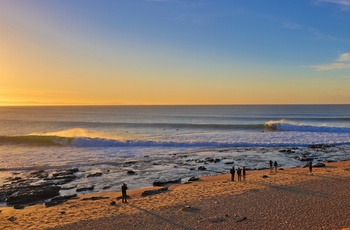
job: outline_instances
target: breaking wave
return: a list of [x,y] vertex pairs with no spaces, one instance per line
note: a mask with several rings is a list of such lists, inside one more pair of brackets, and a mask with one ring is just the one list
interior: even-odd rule
[[307,132],[328,133],[350,133],[350,127],[342,127],[323,125],[314,125],[302,124],[291,121],[284,120],[281,120],[277,121],[270,121],[266,123],[265,124],[265,131],[288,131]]

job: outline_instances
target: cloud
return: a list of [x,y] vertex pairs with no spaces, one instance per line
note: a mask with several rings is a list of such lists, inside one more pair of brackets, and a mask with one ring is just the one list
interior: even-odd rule
[[350,0],[317,0],[317,3],[328,3],[335,4],[341,7],[342,10],[350,10]]
[[318,71],[324,71],[335,70],[346,69],[350,69],[350,64],[340,63],[330,63],[332,64],[324,65],[320,65],[312,66],[310,67]]
[[283,28],[285,28],[293,30],[300,29],[301,27],[302,26],[297,24],[291,23],[283,23]]
[[330,64],[321,65],[309,66],[312,68],[318,71],[323,71],[338,70],[342,70],[349,69],[350,71],[350,63],[346,63],[349,62],[350,62],[350,53],[342,53],[344,54],[340,54],[336,62],[334,62]]
[[340,55],[338,59],[339,62],[350,62],[350,53],[344,53]]

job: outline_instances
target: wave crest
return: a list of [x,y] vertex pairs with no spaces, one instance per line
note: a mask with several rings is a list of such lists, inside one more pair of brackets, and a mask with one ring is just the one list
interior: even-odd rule
[[312,125],[293,122],[294,121],[289,121],[282,119],[283,120],[265,122],[264,128],[265,126],[265,131],[288,131],[309,132],[318,132],[337,133],[350,133],[350,127],[344,127],[324,125]]

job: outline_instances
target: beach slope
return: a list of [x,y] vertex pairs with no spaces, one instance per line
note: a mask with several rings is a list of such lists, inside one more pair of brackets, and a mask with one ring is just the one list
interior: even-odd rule
[[273,229],[348,229],[350,225],[350,161],[332,163],[326,163],[326,167],[314,168],[312,176],[306,168],[286,169],[271,173],[267,170],[248,171],[246,180],[231,182],[229,174],[202,178],[198,181],[187,184],[170,186],[169,190],[156,195],[140,196],[144,190],[153,190],[157,188],[150,188],[128,191],[130,198],[128,203],[124,204],[115,198],[120,196],[120,192],[108,192],[96,194],[87,194],[60,205],[46,208],[42,205],[34,205],[21,210],[16,210],[12,208],[1,208],[0,217],[1,229],[128,229]]

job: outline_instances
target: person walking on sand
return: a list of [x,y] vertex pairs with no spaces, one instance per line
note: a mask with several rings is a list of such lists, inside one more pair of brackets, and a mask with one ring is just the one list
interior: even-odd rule
[[124,182],[121,188],[122,190],[122,203],[127,203],[127,197],[126,190],[128,189],[126,184]]
[[273,163],[271,159],[269,162],[270,169],[270,173],[272,173],[273,169]]
[[230,170],[231,177],[231,181],[234,181],[235,174],[235,170],[234,165]]
[[241,168],[238,168],[237,171],[238,181],[241,181]]
[[309,171],[312,176],[312,169],[313,165],[312,167],[312,162],[311,159],[308,163]]
[[245,166],[242,166],[243,180],[244,182],[245,180],[246,174],[246,170]]
[[277,174],[277,170],[278,166],[277,161],[274,162],[275,171]]

